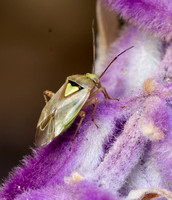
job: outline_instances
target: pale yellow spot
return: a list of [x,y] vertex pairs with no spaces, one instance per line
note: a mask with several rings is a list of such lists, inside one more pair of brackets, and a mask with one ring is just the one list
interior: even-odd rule
[[164,138],[164,134],[163,132],[159,130],[160,129],[153,124],[154,123],[148,122],[143,122],[142,120],[141,125],[141,130],[144,136],[151,140],[152,141],[156,141],[163,140]]
[[79,90],[80,89],[76,86],[72,86],[71,83],[68,83],[65,91],[65,96],[67,96],[74,93],[75,92]]
[[155,81],[151,79],[147,79],[143,84],[144,93],[147,94],[152,94],[155,90]]
[[71,176],[69,177],[65,177],[64,179],[65,183],[72,184],[73,183],[77,183],[83,180],[84,180],[84,176],[83,178],[79,173],[75,172],[72,172]]

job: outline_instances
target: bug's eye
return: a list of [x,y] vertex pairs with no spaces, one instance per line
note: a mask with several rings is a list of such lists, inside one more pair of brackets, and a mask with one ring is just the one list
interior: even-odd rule
[[84,88],[75,82],[73,81],[71,81],[69,80],[67,84],[67,86],[65,92],[65,96],[67,96],[76,92]]
[[99,82],[99,79],[96,77],[93,78],[93,79],[96,84],[100,83]]

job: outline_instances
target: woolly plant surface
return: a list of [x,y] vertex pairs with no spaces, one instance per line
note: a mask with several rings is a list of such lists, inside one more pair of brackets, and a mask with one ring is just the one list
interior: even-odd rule
[[[121,99],[118,101],[105,99],[102,93],[98,95],[98,104],[95,115],[95,121],[98,126],[98,128],[92,123],[91,118],[93,110],[90,105],[86,110],[86,117],[83,122],[73,143],[72,150],[69,151],[70,143],[79,121],[79,116],[69,129],[44,148],[37,148],[33,149],[33,154],[24,158],[21,165],[15,168],[4,182],[1,188],[0,197],[3,200],[59,200],[122,200],[126,199],[131,200],[148,199],[155,198],[172,199],[172,95],[172,47],[170,42],[172,38],[172,14],[171,10],[172,4],[170,0],[134,0],[97,0],[98,43],[95,73],[99,76],[113,58],[118,54],[129,47],[134,45],[134,47],[118,58],[111,66],[101,79],[102,86],[105,87],[111,97]],[[120,17],[123,21],[124,26],[118,23]]]

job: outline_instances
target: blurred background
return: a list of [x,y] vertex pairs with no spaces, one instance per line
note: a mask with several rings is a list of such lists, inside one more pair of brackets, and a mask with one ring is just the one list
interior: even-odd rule
[[95,5],[96,1],[90,0],[85,1],[75,0],[19,0],[15,1],[7,0],[1,0],[0,3],[0,94],[0,146],[0,182],[7,177],[9,171],[15,166],[19,164],[23,156],[31,152],[30,147],[33,147],[36,125],[41,111],[45,104],[42,93],[46,89],[56,92],[64,82],[67,76],[74,74],[82,74],[91,71],[92,61],[92,36],[91,29],[92,19],[95,18]]

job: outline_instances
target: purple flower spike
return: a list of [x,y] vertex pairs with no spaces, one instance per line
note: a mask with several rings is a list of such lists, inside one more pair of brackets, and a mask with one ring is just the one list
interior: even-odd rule
[[[128,0],[97,0],[97,13],[99,33],[96,66],[96,74],[100,75],[115,56],[129,47],[134,45],[134,47],[118,58],[111,66],[100,80],[103,87],[105,87],[111,97],[120,99],[120,101],[110,100],[106,100],[102,94],[98,94],[98,105],[95,114],[95,121],[98,126],[98,128],[92,123],[91,119],[93,110],[91,106],[86,109],[86,117],[83,122],[73,143],[72,150],[69,151],[71,140],[76,129],[79,117],[75,121],[69,129],[46,147],[33,150],[33,155],[23,159],[23,164],[19,167],[15,168],[8,178],[4,182],[1,188],[0,195],[0,199],[5,200],[73,200],[77,199],[82,200],[148,200],[153,198],[166,199],[172,199],[172,45],[167,41],[171,40],[172,34],[172,15],[171,11],[172,3],[168,0],[159,1],[151,0],[138,0],[134,1]],[[123,25],[122,30],[117,30],[117,19],[115,12],[121,16],[124,20],[128,20],[129,23]]]
[[99,184],[99,186],[105,189],[107,189],[114,193],[117,193],[120,188],[122,187],[125,182],[126,179],[131,172],[135,165],[139,162],[142,157],[144,151],[144,147],[146,143],[146,139],[141,132],[138,121],[139,121],[141,114],[142,113],[138,110],[139,111],[132,116],[131,116],[127,123],[125,124],[124,129],[120,136],[119,136],[114,144],[111,148],[101,164],[99,166],[93,174],[93,178],[97,177],[96,178],[95,182]]
[[128,20],[132,23],[145,31],[149,32],[155,36],[168,41],[171,40],[172,36],[172,2],[169,0],[160,1],[152,0],[103,0],[104,3],[113,10],[117,13],[123,15],[124,19]]
[[27,200],[25,199],[34,200],[63,200],[74,199],[91,200],[89,199],[96,200],[102,199],[105,200],[120,200],[120,198],[116,198],[112,195],[105,191],[100,189],[93,184],[88,182],[82,181],[79,183],[77,183],[62,185],[61,186],[57,185],[54,187],[51,186],[46,188],[43,188],[39,190],[35,190],[29,191],[23,194],[16,199],[17,200]]

